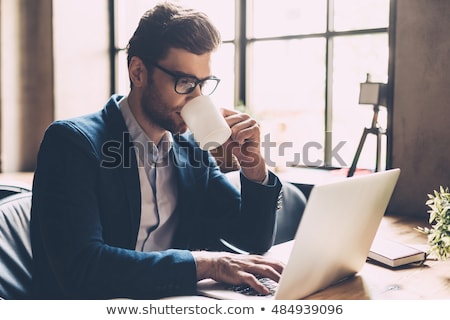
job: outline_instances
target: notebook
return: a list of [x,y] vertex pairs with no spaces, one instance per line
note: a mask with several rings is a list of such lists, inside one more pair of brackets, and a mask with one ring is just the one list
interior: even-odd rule
[[383,264],[389,267],[394,268],[409,264],[413,264],[418,263],[422,264],[427,258],[427,252],[418,248],[411,246],[395,241],[389,239],[381,238],[375,238],[368,254],[368,258],[375,261]]
[[198,282],[198,294],[217,299],[278,299],[282,300],[301,299],[355,275],[363,266],[400,174],[400,169],[392,169],[365,175],[355,176],[334,182],[313,186],[294,240],[279,246],[274,246],[274,250],[269,251],[268,256],[277,257],[286,263],[274,295],[262,296],[250,296],[230,289],[231,286],[209,279]]

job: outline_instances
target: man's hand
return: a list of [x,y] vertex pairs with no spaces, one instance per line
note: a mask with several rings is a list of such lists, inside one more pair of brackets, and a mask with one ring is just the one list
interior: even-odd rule
[[239,112],[235,110],[226,109],[222,109],[222,113],[232,132],[230,139],[224,143],[223,148],[226,152],[231,152],[235,155],[239,162],[243,173],[248,179],[257,182],[261,182],[265,179],[267,172],[265,161],[261,153],[261,134],[259,124],[247,114]]
[[284,266],[281,262],[258,255],[246,255],[221,252],[196,251],[192,253],[197,265],[197,279],[200,280],[208,278],[233,285],[247,284],[261,294],[268,294],[269,290],[257,280],[256,275],[269,278],[278,282]]

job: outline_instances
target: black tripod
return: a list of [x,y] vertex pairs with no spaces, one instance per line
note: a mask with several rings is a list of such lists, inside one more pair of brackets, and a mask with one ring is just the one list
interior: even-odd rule
[[379,171],[381,163],[381,141],[382,135],[386,135],[386,131],[379,126],[378,121],[379,106],[375,104],[373,109],[374,113],[372,121],[372,124],[370,128],[364,128],[364,130],[359,144],[354,158],[351,166],[348,172],[347,177],[353,176],[363,147],[368,134],[375,134],[377,138],[376,157],[376,164],[375,171]]

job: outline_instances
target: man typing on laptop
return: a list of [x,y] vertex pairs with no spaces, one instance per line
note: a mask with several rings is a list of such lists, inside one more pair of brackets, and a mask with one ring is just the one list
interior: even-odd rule
[[241,193],[232,185],[220,170],[210,153],[199,148],[180,114],[186,103],[198,96],[211,94],[220,81],[210,71],[211,53],[220,45],[220,35],[205,14],[165,3],[145,13],[128,45],[128,68],[131,87],[128,96],[113,95],[102,110],[93,114],[53,123],[47,130],[40,149],[34,178],[31,220],[31,235],[33,254],[33,297],[39,299],[104,299],[119,298],[154,299],[168,296],[197,294],[197,280],[208,278],[232,284],[248,284],[262,294],[268,290],[256,280],[256,275],[262,275],[278,281],[284,266],[280,262],[257,255],[242,255],[223,252],[228,249],[220,242],[221,238],[250,252],[262,254],[272,246],[276,213],[281,187],[279,179],[267,169],[260,148],[260,131],[256,121],[247,115],[231,110],[224,111],[224,117],[232,132],[231,137],[224,145],[224,150],[232,150],[241,165]]

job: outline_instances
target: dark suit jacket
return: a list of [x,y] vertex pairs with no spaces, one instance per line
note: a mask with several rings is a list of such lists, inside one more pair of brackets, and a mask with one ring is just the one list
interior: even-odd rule
[[54,122],[47,130],[41,145],[33,185],[33,197],[31,217],[31,231],[34,267],[33,276],[33,297],[40,299],[103,299],[120,297],[149,299],[172,295],[195,294],[196,284],[196,269],[194,260],[189,250],[224,250],[219,239],[223,238],[247,251],[262,253],[269,249],[272,244],[276,210],[281,184],[277,177],[270,173],[269,185],[265,186],[251,182],[241,175],[242,190],[240,194],[219,170],[210,154],[199,149],[190,135],[174,136],[173,159],[177,169],[179,194],[178,205],[179,222],[175,234],[172,249],[160,252],[138,252],[134,250],[136,244],[141,212],[141,196],[136,157],[118,103],[120,96],[112,96],[105,108],[96,113],[70,120]]

